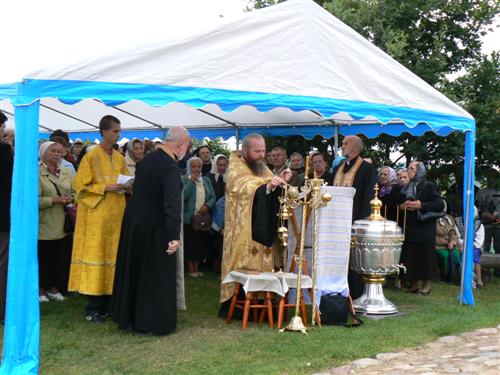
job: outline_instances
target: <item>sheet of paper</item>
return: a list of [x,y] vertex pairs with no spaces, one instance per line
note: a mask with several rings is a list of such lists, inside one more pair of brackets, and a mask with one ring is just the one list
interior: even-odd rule
[[127,186],[133,183],[134,179],[134,177],[120,174],[117,179],[117,184],[121,184],[122,185]]

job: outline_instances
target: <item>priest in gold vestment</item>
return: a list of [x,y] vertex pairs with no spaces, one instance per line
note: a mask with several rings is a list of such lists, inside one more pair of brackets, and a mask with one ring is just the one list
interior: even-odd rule
[[120,135],[120,121],[112,116],[104,116],[99,125],[102,138],[102,142],[83,157],[74,180],[74,188],[77,193],[78,207],[76,224],[75,228],[68,290],[78,292],[87,296],[86,319],[91,322],[101,322],[108,312],[110,297],[112,293],[116,258],[122,219],[125,207],[124,187],[116,183],[119,174],[128,175],[128,170],[123,156],[113,148]]
[[[274,176],[265,163],[265,140],[260,134],[250,134],[242,141],[242,152],[235,151],[231,153],[227,175],[224,239],[221,279],[222,281],[231,270],[247,270],[265,272],[272,271],[274,262],[272,246],[276,237],[278,221],[277,215],[279,208],[279,197],[281,193],[281,186],[293,175],[289,169],[284,170],[279,176]],[[234,293],[235,283],[221,285],[220,303],[228,301]]]

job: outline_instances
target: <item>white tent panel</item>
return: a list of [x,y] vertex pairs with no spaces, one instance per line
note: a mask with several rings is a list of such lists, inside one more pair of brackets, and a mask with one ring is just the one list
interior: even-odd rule
[[46,69],[27,75],[28,79],[67,80],[148,84],[172,86],[235,90],[254,92],[332,98],[339,100],[359,101],[439,112],[472,119],[468,113],[332,15],[311,0],[290,0],[275,6],[251,12],[239,19],[217,27],[209,32],[88,60],[61,68]]

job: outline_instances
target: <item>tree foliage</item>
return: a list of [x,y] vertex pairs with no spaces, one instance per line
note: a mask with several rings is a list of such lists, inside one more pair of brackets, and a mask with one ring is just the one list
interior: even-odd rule
[[446,81],[446,75],[468,67],[480,53],[481,37],[487,33],[494,17],[499,11],[498,1],[492,0],[336,0],[324,2],[323,6],[333,14],[430,84],[435,86]]
[[208,146],[212,152],[212,156],[215,156],[219,154],[222,154],[229,158],[230,150],[228,146],[221,137],[212,139],[206,138],[202,141],[193,138],[191,141],[192,145],[192,151],[202,146]]

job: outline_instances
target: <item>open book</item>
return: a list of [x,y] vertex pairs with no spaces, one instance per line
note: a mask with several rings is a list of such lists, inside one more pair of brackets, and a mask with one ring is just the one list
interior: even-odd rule
[[[117,179],[117,184],[121,184],[122,185],[126,188],[128,188],[133,185],[135,179],[133,176],[129,176],[120,174]],[[124,194],[126,191],[126,189],[123,189],[117,192],[120,194]]]

